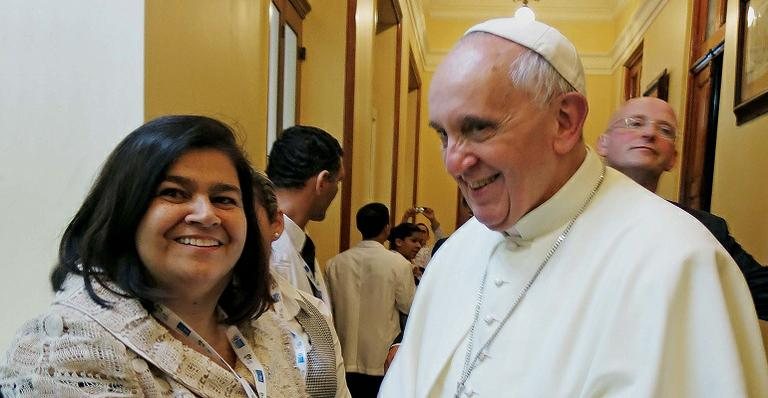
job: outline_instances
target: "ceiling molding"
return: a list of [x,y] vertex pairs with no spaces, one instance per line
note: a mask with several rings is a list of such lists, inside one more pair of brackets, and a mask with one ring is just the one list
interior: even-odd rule
[[624,63],[643,39],[644,34],[666,5],[669,0],[645,0],[640,6],[630,19],[631,21],[621,32],[614,43],[611,53],[611,57],[612,63],[611,68],[613,72]]
[[[487,2],[480,4],[466,4],[467,1],[451,3],[444,2],[428,6],[426,12],[430,18],[439,19],[488,19],[514,15],[515,11],[521,6],[517,3],[510,0]],[[613,7],[612,4],[604,6],[597,5],[593,6],[583,6],[567,5],[549,6],[536,2],[530,2],[529,7],[548,21],[565,20],[613,20],[617,7]],[[617,0],[623,2],[627,0]]]
[[584,69],[586,75],[609,75],[613,73],[613,69],[612,67],[613,63],[609,54],[605,53],[590,54],[582,53],[580,55]]
[[[613,74],[624,62],[642,40],[645,33],[649,27],[668,2],[668,0],[645,0],[631,18],[630,24],[625,27],[616,39],[610,52],[602,53],[580,53],[586,75],[606,75]],[[425,71],[433,72],[445,56],[449,50],[432,50],[427,45],[424,60]],[[619,6],[625,6],[626,0],[619,0]]]

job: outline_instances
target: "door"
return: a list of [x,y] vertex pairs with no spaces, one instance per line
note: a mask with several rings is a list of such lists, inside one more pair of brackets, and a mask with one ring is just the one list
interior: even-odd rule
[[710,211],[717,130],[717,120],[722,68],[723,46],[721,45],[705,55],[691,70],[692,80],[691,89],[689,93],[689,111],[683,152],[682,177],[680,195],[680,202],[687,206],[706,211]]

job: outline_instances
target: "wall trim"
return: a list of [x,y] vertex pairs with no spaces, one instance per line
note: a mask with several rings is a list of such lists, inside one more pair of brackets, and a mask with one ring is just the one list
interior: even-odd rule
[[288,0],[293,7],[295,8],[301,19],[304,19],[311,10],[311,6],[307,0]]
[[345,180],[342,184],[340,218],[339,252],[345,251],[350,247],[351,215],[352,177],[353,169],[354,125],[356,45],[356,22],[357,0],[347,0],[346,29],[345,66],[343,136],[342,146],[346,156],[342,156],[345,172]]
[[[580,53],[586,74],[591,75],[609,75],[614,73],[620,68],[631,53],[643,39],[644,34],[666,5],[669,0],[648,0],[642,3],[631,19],[630,24],[625,27],[616,39],[610,52],[600,53]],[[432,73],[442,60],[449,50],[445,49],[434,50],[427,47],[425,55],[425,70]]]
[[643,2],[631,18],[631,22],[626,26],[616,40],[610,54],[612,72],[622,66],[639,44],[643,41],[644,35],[650,26],[656,19],[668,2],[668,0],[648,0]]
[[411,26],[411,40],[409,40],[417,66],[422,70],[426,70],[426,55],[429,51],[426,45],[426,25],[422,2],[421,0],[403,0],[405,4],[405,8],[408,10],[407,15],[408,25]]
[[[508,0],[502,3],[498,3],[470,5],[443,5],[431,6],[428,11],[428,17],[438,19],[484,19],[497,18],[507,16],[511,17],[520,6],[518,3]],[[568,6],[548,7],[539,3],[534,2],[529,5],[534,12],[547,16],[547,20],[554,21],[591,20],[613,20],[615,12],[612,7],[592,7]]]

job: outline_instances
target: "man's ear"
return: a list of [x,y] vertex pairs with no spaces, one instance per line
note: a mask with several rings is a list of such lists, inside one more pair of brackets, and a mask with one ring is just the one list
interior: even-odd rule
[[330,183],[331,173],[327,170],[322,170],[321,172],[316,175],[315,188],[316,192],[322,192],[328,183]]
[[555,152],[561,155],[569,153],[582,138],[582,133],[583,127],[588,111],[588,105],[585,97],[581,94],[577,92],[569,92],[558,97],[557,111],[558,132],[555,138],[554,147]]
[[601,156],[605,157],[607,154],[607,148],[609,136],[608,138],[607,133],[602,133],[598,138],[596,145],[596,152]]

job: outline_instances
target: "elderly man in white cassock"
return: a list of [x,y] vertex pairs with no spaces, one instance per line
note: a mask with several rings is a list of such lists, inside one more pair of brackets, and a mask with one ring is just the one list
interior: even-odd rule
[[588,109],[582,64],[572,43],[548,25],[509,18],[488,21],[471,28],[434,73],[429,96],[430,121],[442,141],[445,167],[458,183],[475,216],[448,239],[431,262],[412,307],[402,344],[382,386],[379,397],[746,397],[768,397],[768,367],[750,294],[735,262],[699,222],[611,168],[606,169],[599,157],[585,146],[581,133]]

